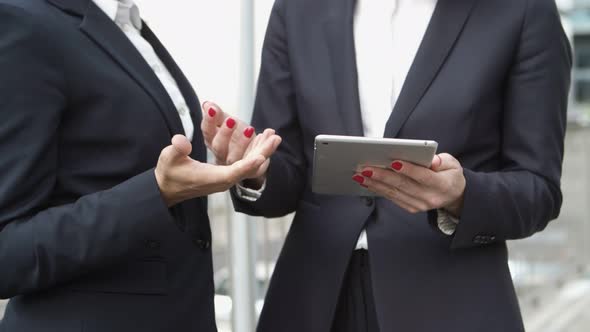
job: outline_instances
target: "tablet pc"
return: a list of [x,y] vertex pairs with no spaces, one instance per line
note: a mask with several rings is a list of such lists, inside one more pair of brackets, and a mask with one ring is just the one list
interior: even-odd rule
[[312,185],[313,192],[323,194],[373,196],[373,194],[352,180],[352,176],[366,166],[389,168],[392,162],[396,160],[401,160],[424,166],[429,168],[439,143],[429,140],[417,140],[382,138],[374,138],[331,135],[318,135],[315,139],[315,146]]

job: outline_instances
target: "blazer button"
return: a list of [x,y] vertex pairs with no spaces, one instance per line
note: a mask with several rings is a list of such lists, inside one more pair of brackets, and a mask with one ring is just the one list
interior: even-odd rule
[[370,197],[363,197],[363,200],[366,206],[370,207],[374,205],[374,200],[375,202],[374,198]]
[[210,241],[208,241],[199,239],[195,241],[195,243],[200,249],[205,250],[209,249],[211,245]]
[[146,242],[146,246],[150,249],[155,250],[159,250],[161,246],[160,242],[153,240],[149,240],[147,241]]
[[473,242],[476,244],[489,244],[495,241],[496,239],[496,237],[495,236],[483,235],[478,235],[474,237]]

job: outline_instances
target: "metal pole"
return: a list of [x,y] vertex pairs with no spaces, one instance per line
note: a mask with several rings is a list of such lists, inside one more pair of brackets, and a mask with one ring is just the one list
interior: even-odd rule
[[[254,246],[256,242],[255,222],[245,215],[234,213],[231,218],[231,260],[232,298],[233,308],[232,312],[233,332],[251,332],[255,330],[256,321],[255,304],[255,289],[256,285],[255,270]],[[254,0],[241,0],[240,51],[240,83],[239,106],[236,115],[241,119],[250,121],[254,97]]]

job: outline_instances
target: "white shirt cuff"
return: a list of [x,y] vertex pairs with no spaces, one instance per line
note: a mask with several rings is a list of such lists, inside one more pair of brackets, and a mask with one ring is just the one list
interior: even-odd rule
[[241,183],[236,184],[235,189],[236,189],[236,193],[239,199],[250,202],[256,202],[262,195],[262,194],[266,187],[266,179],[259,190],[244,187]]
[[437,209],[437,223],[439,230],[445,234],[445,235],[450,236],[454,234],[457,226],[459,222],[459,218],[456,218],[446,211],[442,209]]

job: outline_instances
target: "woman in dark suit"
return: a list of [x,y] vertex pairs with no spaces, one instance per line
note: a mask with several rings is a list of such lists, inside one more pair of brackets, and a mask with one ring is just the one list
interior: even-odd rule
[[[562,200],[560,180],[571,64],[570,50],[554,0],[502,0],[493,2],[477,0],[372,1],[360,0],[277,0],[272,12],[263,51],[253,126],[275,128],[284,140],[264,176],[243,182],[233,193],[236,210],[250,214],[276,218],[295,211],[295,217],[275,269],[260,320],[258,331],[405,331],[524,331],[523,323],[507,263],[506,240],[526,238],[539,231],[558,216]],[[391,169],[365,168],[350,177],[379,198],[320,195],[311,191],[314,139],[319,134],[389,137],[438,140],[440,153],[428,169],[400,160],[392,161]],[[233,162],[248,145],[220,144],[231,140],[206,133],[214,118],[205,116],[203,122],[204,134],[221,162]],[[215,104],[204,105],[223,117]]]
[[206,150],[198,125],[201,121],[197,96],[185,76],[162,44],[141,19],[139,9],[131,0],[0,0],[0,173],[0,299],[10,298],[0,328],[1,332],[64,332],[97,331],[121,332],[184,331],[217,332],[215,324],[211,233],[207,211],[207,195],[226,190],[241,179],[255,177],[280,140],[277,136],[267,135],[268,141],[243,160],[228,167],[206,164]]

